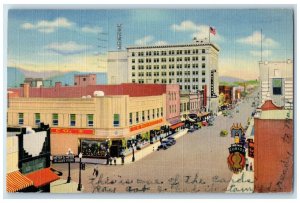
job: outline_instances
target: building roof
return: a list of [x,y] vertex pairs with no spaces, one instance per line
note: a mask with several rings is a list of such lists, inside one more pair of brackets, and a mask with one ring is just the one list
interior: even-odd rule
[[211,46],[218,51],[219,51],[219,49],[216,44],[210,43],[190,43],[188,44],[180,44],[164,45],[156,45],[140,46],[131,46],[127,47],[127,51],[129,49],[141,49],[158,48],[163,48],[180,47],[185,47],[202,46]]
[[271,99],[270,100],[266,100],[259,108],[260,109],[263,111],[274,110],[279,110],[284,108],[282,107],[276,106]]
[[[59,84],[57,82],[55,87],[37,87],[39,88],[31,87],[29,89],[29,97],[52,98],[80,98],[89,95],[93,96],[95,91],[103,91],[105,96],[110,95],[108,96],[119,95],[129,95],[130,97],[153,96],[161,95],[166,93],[168,87],[172,85],[179,85],[175,84],[167,85],[169,84],[145,84],[129,83],[125,83],[117,85],[99,85],[77,86],[62,86]],[[8,90],[11,91],[18,92],[20,97],[23,97],[23,87],[19,88],[12,88]]]

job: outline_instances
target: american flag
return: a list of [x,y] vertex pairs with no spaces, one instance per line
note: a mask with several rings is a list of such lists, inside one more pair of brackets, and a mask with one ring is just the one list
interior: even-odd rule
[[212,27],[209,28],[211,34],[212,33],[214,35],[216,35],[216,29]]

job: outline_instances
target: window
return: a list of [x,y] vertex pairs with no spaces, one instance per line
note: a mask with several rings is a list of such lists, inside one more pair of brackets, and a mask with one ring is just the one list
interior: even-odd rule
[[159,108],[157,108],[157,117],[159,117]]
[[205,61],[205,56],[202,56],[202,61]]
[[132,113],[129,113],[129,122],[131,126],[132,123]]
[[132,70],[135,70],[135,66],[132,66]]
[[150,110],[148,110],[148,112],[147,117],[149,121],[150,119]]
[[155,109],[153,109],[152,119],[156,118],[155,117]]
[[135,54],[136,53],[132,52],[132,56],[135,56]]
[[145,118],[144,111],[142,111],[142,121],[145,121]]
[[18,118],[19,122],[18,120],[19,125],[23,125],[24,123],[24,113],[19,113],[18,115],[19,119]]
[[76,115],[74,114],[70,114],[70,126],[75,126],[76,124]]
[[35,125],[39,125],[40,121],[40,113],[35,113]]
[[205,53],[205,49],[202,49],[202,53]]
[[83,78],[83,81],[86,81],[86,78]]
[[135,63],[135,59],[132,59],[132,63]]
[[273,95],[282,95],[282,79],[278,78],[274,78],[273,81]]
[[94,116],[93,114],[88,114],[87,117],[87,125],[89,126],[93,126],[94,122],[94,118],[93,120]]
[[52,125],[54,126],[58,126],[58,115],[59,114],[55,113],[53,114],[52,115]]
[[161,117],[163,117],[163,107],[161,107]]
[[118,114],[114,114],[114,118],[113,123],[114,127],[118,127],[120,124],[120,119],[119,121],[120,117],[119,119],[120,115]]
[[140,113],[136,112],[136,123],[140,122],[139,121],[139,114]]

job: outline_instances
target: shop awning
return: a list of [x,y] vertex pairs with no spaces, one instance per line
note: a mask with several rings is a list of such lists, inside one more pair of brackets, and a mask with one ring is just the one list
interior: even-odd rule
[[200,113],[199,112],[198,117],[201,117],[209,115],[209,112],[205,112],[204,113]]
[[18,171],[14,171],[6,175],[6,191],[9,192],[16,192],[23,189],[33,185],[33,181],[28,178],[22,174]]
[[39,187],[46,185],[54,181],[59,179],[59,176],[54,173],[49,169],[51,168],[45,168],[28,174],[27,173],[26,177],[33,181],[34,186],[38,188]]
[[178,123],[174,125],[173,124],[170,128],[174,130],[175,129],[180,127],[184,125],[185,124],[181,122],[179,123]]

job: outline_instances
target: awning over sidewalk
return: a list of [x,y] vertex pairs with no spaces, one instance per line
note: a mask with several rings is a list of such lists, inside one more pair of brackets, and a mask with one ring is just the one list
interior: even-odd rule
[[180,127],[184,125],[185,124],[181,122],[179,123],[178,123],[174,125],[170,126],[170,128],[174,130],[175,129]]
[[28,174],[27,173],[26,177],[33,181],[34,186],[38,188],[39,187],[44,186],[56,180],[60,179],[59,176],[54,173],[49,169],[51,168],[45,168]]
[[33,185],[33,181],[28,178],[22,174],[18,171],[14,171],[6,175],[6,191],[9,192],[16,192]]

